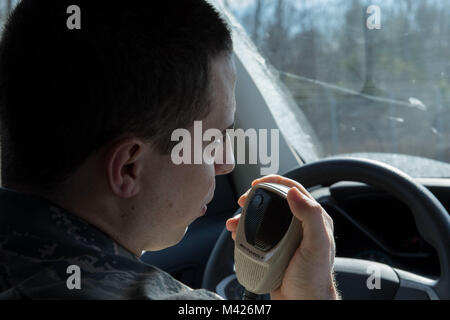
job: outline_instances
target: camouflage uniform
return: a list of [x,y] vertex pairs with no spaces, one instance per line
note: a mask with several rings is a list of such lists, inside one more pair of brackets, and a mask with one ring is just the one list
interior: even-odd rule
[[[121,246],[100,230],[61,208],[41,197],[22,194],[0,187],[0,299],[219,299],[220,297],[213,293],[205,290],[194,290],[186,286],[158,268],[145,264],[130,252]],[[72,274],[67,271],[70,265],[80,266],[81,289],[69,289],[67,283]]]

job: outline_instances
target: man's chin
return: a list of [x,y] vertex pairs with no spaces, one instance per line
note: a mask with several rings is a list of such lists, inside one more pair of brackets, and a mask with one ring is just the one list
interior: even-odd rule
[[180,232],[180,234],[174,242],[170,245],[167,247],[171,247],[176,245],[181,242],[184,238],[188,230],[189,226],[187,226],[181,234]]
[[183,234],[182,234],[178,240],[174,245],[175,245],[182,241],[184,238],[188,230],[189,226],[187,226],[184,230]]
[[179,235],[175,235],[170,239],[165,239],[167,240],[163,243],[161,243],[157,246],[152,245],[152,249],[146,250],[147,251],[160,251],[174,246],[181,242],[186,234],[188,228],[187,226],[184,230],[184,233],[183,231],[178,234]]

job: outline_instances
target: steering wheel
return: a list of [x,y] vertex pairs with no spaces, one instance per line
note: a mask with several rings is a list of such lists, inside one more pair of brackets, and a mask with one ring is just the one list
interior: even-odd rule
[[[438,279],[429,279],[416,274],[394,268],[385,264],[360,259],[340,258],[336,257],[334,267],[338,289],[344,299],[450,299],[450,217],[446,210],[433,194],[423,186],[417,183],[405,173],[389,165],[377,161],[355,158],[334,158],[319,161],[299,167],[283,175],[288,178],[298,181],[306,188],[317,186],[329,186],[340,181],[352,181],[364,183],[384,190],[397,198],[407,205],[413,214],[416,225],[421,236],[427,242],[435,249],[438,255],[440,264],[440,275]],[[233,257],[234,243],[229,232],[225,229],[219,237],[207,263],[203,279],[203,287],[214,292],[219,283],[225,278],[233,278]],[[368,279],[375,269],[380,281],[380,287],[370,289],[368,285]]]

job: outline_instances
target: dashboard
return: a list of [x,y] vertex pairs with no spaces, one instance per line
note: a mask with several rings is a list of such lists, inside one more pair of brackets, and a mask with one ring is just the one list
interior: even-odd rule
[[[383,191],[364,184],[351,182],[341,182],[325,188],[318,187],[310,191],[333,219],[336,248],[336,256],[341,257],[355,258],[380,262],[396,268],[415,273],[430,278],[437,278],[441,272],[437,253],[421,236],[418,231],[411,210],[399,200]],[[450,212],[450,179],[414,179],[426,187],[439,199],[446,209]]]

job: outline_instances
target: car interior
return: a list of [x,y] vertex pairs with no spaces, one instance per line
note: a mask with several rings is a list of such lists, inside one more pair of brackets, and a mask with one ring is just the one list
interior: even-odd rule
[[[450,3],[444,1],[375,1],[380,11],[367,10],[371,3],[363,0],[318,0],[312,1],[290,0],[211,0],[212,4],[221,12],[233,31],[234,57],[237,73],[236,102],[236,129],[279,129],[278,169],[275,173],[300,181],[333,219],[336,248],[335,268],[337,287],[343,299],[450,299],[450,153],[450,90],[450,44],[448,40]],[[255,164],[237,164],[233,172],[224,176],[217,176],[215,195],[205,214],[190,225],[182,241],[169,249],[143,253],[142,261],[166,271],[192,288],[204,288],[214,291],[226,299],[241,299],[244,290],[237,280],[234,268],[234,243],[225,227],[226,220],[240,212],[237,200],[268,165],[259,162]],[[382,289],[372,289],[367,284],[371,265],[379,266]],[[2,1],[0,5],[13,7],[15,1]],[[372,16],[381,11],[381,20]],[[269,299],[268,294],[257,299]]]

